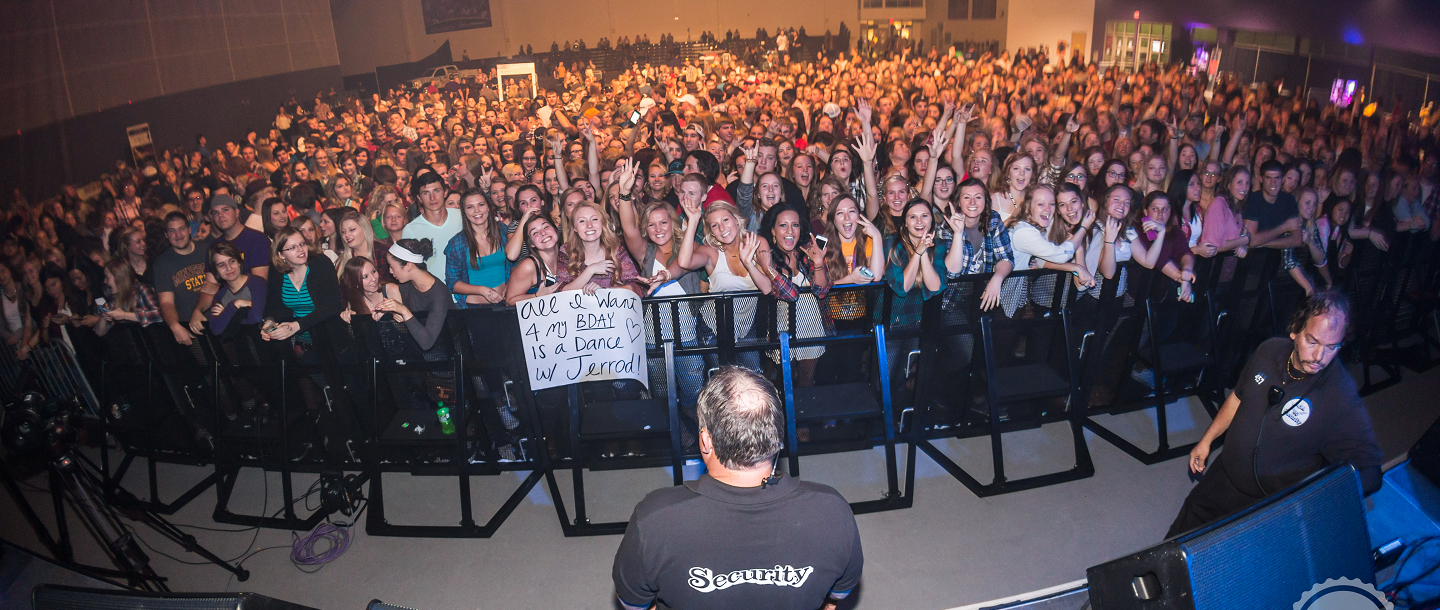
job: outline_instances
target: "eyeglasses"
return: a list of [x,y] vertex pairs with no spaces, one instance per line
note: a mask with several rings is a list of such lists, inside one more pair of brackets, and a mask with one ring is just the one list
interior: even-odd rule
[[282,252],[292,252],[298,249],[306,247],[305,244],[301,243],[300,244],[296,244],[285,247],[280,250]]
[[1111,171],[1106,173],[1107,177],[1121,178],[1125,178],[1125,172],[1121,171]]
[[954,177],[947,178],[937,178],[935,181],[938,183],[948,184],[952,184],[956,181]]
[[1075,173],[1071,173],[1066,176],[1067,180],[1082,180],[1086,177],[1084,173],[1077,172]]

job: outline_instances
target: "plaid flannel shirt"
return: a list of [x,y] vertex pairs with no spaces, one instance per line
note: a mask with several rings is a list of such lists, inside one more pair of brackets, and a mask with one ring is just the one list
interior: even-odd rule
[[951,279],[966,275],[992,272],[998,262],[1005,260],[1013,261],[1014,256],[1009,234],[1004,228],[998,216],[992,213],[989,219],[989,226],[984,235],[984,251],[978,256],[973,245],[958,235],[952,238],[953,242],[950,247],[955,247],[957,242],[963,249],[962,269],[957,273],[950,273],[947,267],[945,273],[946,277]]

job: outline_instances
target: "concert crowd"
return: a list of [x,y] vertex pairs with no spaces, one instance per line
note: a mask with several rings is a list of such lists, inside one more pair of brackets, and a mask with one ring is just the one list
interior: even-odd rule
[[[270,126],[161,153],[136,169],[123,162],[88,189],[71,186],[37,204],[17,195],[4,212],[0,273],[5,342],[20,361],[42,344],[62,342],[90,369],[115,325],[163,325],[181,346],[205,334],[257,333],[265,341],[293,343],[299,354],[316,325],[363,316],[394,326],[424,351],[442,339],[447,310],[500,307],[563,290],[625,289],[646,297],[755,290],[801,307],[796,335],[819,336],[871,316],[831,287],[882,283],[896,298],[888,326],[917,324],[923,304],[968,274],[993,274],[979,297],[981,309],[1026,316],[1040,301],[1004,287],[1009,273],[1039,268],[1064,270],[1085,302],[1130,259],[1172,281],[1176,300],[1191,301],[1196,261],[1227,252],[1283,251],[1284,271],[1307,293],[1335,285],[1361,240],[1382,248],[1407,231],[1440,240],[1440,161],[1434,121],[1412,120],[1400,109],[1359,103],[1342,109],[1263,82],[1255,86],[1170,64],[1123,71],[1045,53],[871,45],[858,55],[843,48],[808,57],[782,40],[753,52],[601,73],[591,65],[559,62],[533,95],[527,81],[480,76],[364,97],[318,95],[312,103],[285,103]],[[812,383],[819,355],[814,348],[794,352],[799,384]]]

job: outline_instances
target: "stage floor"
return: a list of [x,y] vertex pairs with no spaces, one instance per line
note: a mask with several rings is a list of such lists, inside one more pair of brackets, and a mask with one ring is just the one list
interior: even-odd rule
[[[948,609],[1083,579],[1086,567],[1159,542],[1191,486],[1182,458],[1146,467],[1102,440],[1087,434],[1096,472],[1093,478],[980,500],[921,453],[913,509],[857,516],[867,561],[861,588],[843,607]],[[422,610],[526,607],[616,609],[609,573],[619,536],[564,539],[543,483],[530,494],[494,537],[486,540],[406,539],[366,536],[361,526],[347,554],[315,573],[303,573],[288,561],[291,532],[275,530],[193,531],[203,544],[225,559],[241,556],[247,549],[266,549],[244,563],[253,572],[248,582],[238,583],[227,572],[210,565],[186,565],[152,552],[154,567],[180,591],[249,591],[326,610],[360,610],[373,598]],[[1387,461],[1399,457],[1440,414],[1440,367],[1421,375],[1407,371],[1404,382],[1366,399]],[[391,523],[454,524],[459,518],[455,479],[386,475],[387,508]],[[802,458],[802,477],[833,485],[852,501],[878,498],[884,487],[883,455],[877,451]],[[646,491],[670,484],[668,472],[658,469],[587,474],[592,521],[623,520]],[[1068,428],[1056,425],[1006,438],[1007,471],[1013,478],[1068,468],[1072,459]],[[238,513],[274,512],[280,505],[280,475],[248,470],[241,474],[230,508]],[[1209,421],[1197,402],[1183,401],[1169,406],[1173,445],[1195,440]],[[477,515],[496,508],[525,473],[474,478],[472,486]],[[8,497],[0,493],[0,536],[27,549],[41,548]],[[971,472],[988,472],[990,449],[982,439],[937,444]],[[1155,446],[1149,414],[1107,417],[1105,423],[1143,448]],[[210,473],[202,468],[161,465],[162,497],[172,498]],[[171,518],[176,523],[230,530],[209,520],[216,499],[212,488]],[[142,529],[141,537],[158,550],[189,561],[184,552]],[[80,559],[102,562],[94,545],[77,532]],[[311,474],[295,476],[297,497],[315,480]],[[131,489],[140,490],[143,468],[134,468]],[[559,482],[569,504],[569,475],[562,472]],[[46,496],[28,491],[42,507]],[[43,476],[29,482],[43,486]]]

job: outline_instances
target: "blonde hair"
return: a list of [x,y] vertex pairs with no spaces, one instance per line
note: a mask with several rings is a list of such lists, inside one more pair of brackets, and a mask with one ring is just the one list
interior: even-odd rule
[[354,248],[350,247],[339,234],[343,231],[343,223],[347,221],[354,221],[360,229],[364,240],[369,243],[372,257],[381,254],[374,251],[375,235],[371,222],[362,215],[357,209],[347,209],[340,217],[339,223],[336,229],[336,244],[338,248],[336,266],[338,274],[343,275],[345,264],[348,260],[355,256]]
[[[624,250],[622,239],[610,228],[605,212],[598,204],[586,200],[578,203],[567,220],[571,228],[566,239],[565,249],[569,257],[568,270],[571,276],[579,276],[585,266],[584,243],[580,237],[580,233],[573,228],[575,215],[583,208],[589,208],[595,211],[600,219],[600,244],[613,265],[612,279],[618,279],[620,275],[622,255],[628,256]],[[612,287],[618,285],[612,281]]]
[[394,194],[399,198],[399,193],[395,188],[388,185],[379,185],[374,188],[369,196],[368,202],[366,208],[366,215],[373,218],[383,213],[383,203],[387,194]]
[[723,249],[726,245],[720,242],[711,232],[707,221],[708,217],[717,211],[731,214],[735,221],[740,232],[737,239],[743,236],[746,231],[744,226],[743,217],[736,206],[726,201],[715,201],[708,206],[697,221],[701,223],[700,228],[704,230],[703,242],[717,249]]

